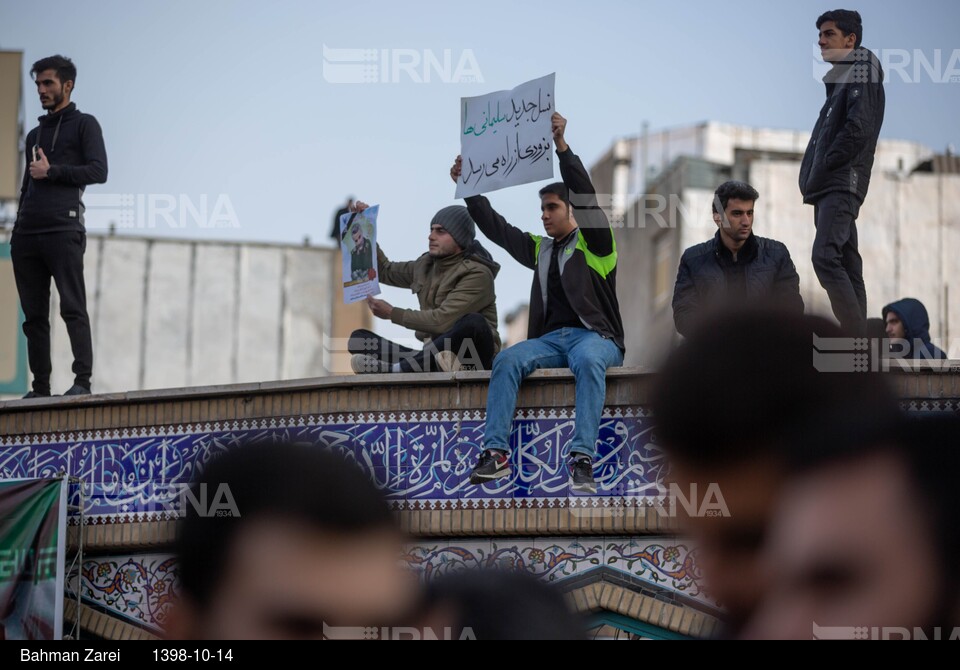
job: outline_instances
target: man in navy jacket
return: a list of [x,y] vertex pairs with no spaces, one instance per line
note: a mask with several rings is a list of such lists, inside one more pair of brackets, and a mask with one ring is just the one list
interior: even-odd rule
[[26,144],[26,167],[23,179],[17,217],[11,240],[11,253],[16,283],[25,318],[23,330],[27,338],[29,363],[33,377],[33,388],[25,398],[50,396],[51,355],[50,350],[50,280],[55,280],[60,299],[60,312],[66,324],[74,358],[75,383],[64,395],[90,394],[92,369],[92,344],[83,271],[83,258],[86,242],[82,196],[86,185],[105,183],[107,176],[107,158],[100,126],[93,116],[79,112],[70,99],[76,81],[76,69],[70,59],[58,55],[39,60],[32,67],[41,104],[47,113],[39,119],[39,126],[28,133]]
[[674,291],[673,304],[675,326],[681,335],[687,336],[698,322],[730,305],[768,303],[773,308],[801,315],[805,307],[799,292],[799,277],[786,246],[777,241],[755,236],[752,231],[755,201],[759,198],[759,193],[744,181],[727,181],[716,190],[713,207],[713,219],[719,229],[713,239],[685,250],[682,256]]

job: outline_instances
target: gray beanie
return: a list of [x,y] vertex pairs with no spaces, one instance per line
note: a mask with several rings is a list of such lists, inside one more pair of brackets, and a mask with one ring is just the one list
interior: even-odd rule
[[476,238],[475,225],[465,206],[452,205],[439,210],[431,221],[431,225],[441,225],[453,238],[462,249],[466,249]]

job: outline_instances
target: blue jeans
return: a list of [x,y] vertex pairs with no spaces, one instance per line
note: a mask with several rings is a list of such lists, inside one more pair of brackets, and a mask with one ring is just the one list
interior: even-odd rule
[[509,452],[508,439],[516,408],[517,394],[522,380],[537,369],[570,367],[575,377],[576,389],[576,416],[574,438],[570,446],[570,452],[595,458],[599,426],[605,397],[607,368],[623,365],[623,353],[615,343],[590,330],[578,328],[563,328],[538,338],[521,342],[504,350],[495,358],[488,392],[484,447]]

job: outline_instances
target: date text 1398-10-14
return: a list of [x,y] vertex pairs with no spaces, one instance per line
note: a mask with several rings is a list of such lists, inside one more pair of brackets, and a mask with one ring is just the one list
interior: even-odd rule
[[200,648],[188,649],[165,648],[163,649],[153,649],[154,661],[160,662],[211,661],[233,661],[232,649],[204,649]]

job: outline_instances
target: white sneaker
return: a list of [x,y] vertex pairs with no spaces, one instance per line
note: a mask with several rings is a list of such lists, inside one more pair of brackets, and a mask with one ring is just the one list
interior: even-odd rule
[[368,354],[354,354],[351,359],[351,368],[357,374],[380,374],[392,372],[390,364]]

